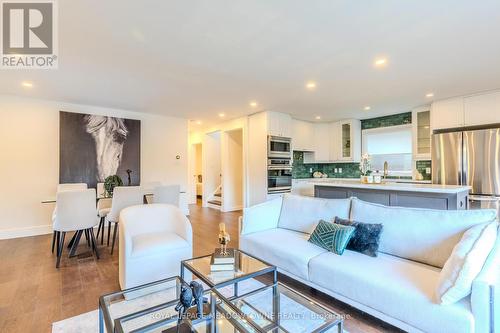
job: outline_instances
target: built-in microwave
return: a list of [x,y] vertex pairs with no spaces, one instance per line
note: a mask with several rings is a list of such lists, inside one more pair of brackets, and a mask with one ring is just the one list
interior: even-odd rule
[[291,159],[289,158],[270,158],[272,159],[268,159],[268,167],[291,167],[292,165]]
[[280,137],[272,136],[268,136],[268,158],[287,158],[291,159],[292,155],[291,144],[291,138]]
[[292,187],[292,167],[274,166],[268,166],[268,194],[277,193],[281,193],[290,192]]

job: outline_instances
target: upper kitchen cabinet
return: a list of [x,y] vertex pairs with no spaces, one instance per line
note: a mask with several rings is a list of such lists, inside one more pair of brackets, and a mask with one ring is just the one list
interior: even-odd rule
[[486,125],[500,123],[500,91],[471,95],[434,102],[431,107],[431,130],[471,126]]
[[432,130],[459,127],[464,126],[464,100],[461,96],[457,98],[453,98],[432,103],[431,108],[430,121]]
[[427,160],[431,158],[431,140],[430,117],[430,111],[428,106],[427,108],[423,108],[413,111],[412,113],[413,149],[414,160]]
[[268,134],[274,136],[292,138],[292,119],[290,115],[282,113],[274,112],[267,112],[267,118]]
[[293,150],[300,151],[314,151],[315,146],[314,143],[314,124],[309,122],[300,120],[292,119],[292,142]]
[[337,135],[333,139],[333,144],[337,145],[338,151],[338,156],[334,159],[344,162],[359,162],[361,158],[361,124],[359,120],[351,119],[353,120],[339,121],[337,127]]
[[500,123],[500,92],[491,93],[469,96],[464,98],[464,118],[466,126],[471,126],[491,124],[496,123]]
[[314,159],[316,163],[327,163],[332,161],[334,159],[330,155],[331,135],[331,125],[327,123],[318,123],[314,125],[314,136],[313,134],[314,142]]

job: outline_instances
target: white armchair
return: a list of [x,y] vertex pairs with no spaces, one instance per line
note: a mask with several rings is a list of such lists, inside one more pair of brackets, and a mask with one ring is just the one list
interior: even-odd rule
[[180,261],[192,258],[192,228],[190,222],[179,208],[169,204],[149,204],[129,207],[121,211],[119,222],[119,282],[122,290],[180,274]]

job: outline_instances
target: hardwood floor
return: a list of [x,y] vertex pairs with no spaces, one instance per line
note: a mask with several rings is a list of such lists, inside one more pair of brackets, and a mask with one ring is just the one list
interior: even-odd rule
[[[111,256],[107,245],[99,246],[101,260],[95,260],[84,241],[80,243],[77,257],[69,258],[67,250],[64,251],[60,269],[55,268],[55,257],[50,250],[52,235],[0,240],[0,332],[51,332],[51,323],[57,321],[96,309],[98,304],[98,297],[103,294],[119,290],[118,277],[118,250]],[[217,245],[218,224],[224,221],[231,236],[230,246],[238,247],[238,218],[242,212],[222,213],[216,210],[192,205],[190,219],[193,226],[194,256],[210,253]],[[280,275],[280,280],[308,295],[345,316],[345,329],[351,333],[360,332],[396,332],[399,331],[379,321],[306,286]]]

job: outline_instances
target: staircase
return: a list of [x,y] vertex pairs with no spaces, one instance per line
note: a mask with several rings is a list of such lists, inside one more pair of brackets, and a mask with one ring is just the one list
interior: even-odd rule
[[209,207],[220,210],[222,205],[222,185],[219,185],[212,195],[209,198],[207,202],[208,206]]

